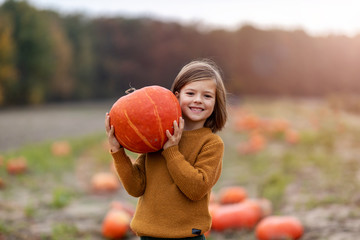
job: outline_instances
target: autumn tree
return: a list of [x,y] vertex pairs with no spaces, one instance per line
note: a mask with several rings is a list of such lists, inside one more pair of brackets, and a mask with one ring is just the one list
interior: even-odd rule
[[54,12],[48,11],[44,13],[47,20],[48,18],[48,25],[49,27],[48,32],[50,39],[52,50],[51,50],[54,55],[54,61],[53,72],[50,77],[47,86],[47,99],[51,101],[58,100],[65,100],[70,99],[74,96],[76,81],[73,71],[74,59],[73,53],[74,49],[72,44],[67,35],[67,31],[63,24],[61,16]]
[[92,20],[82,15],[78,14],[75,14],[62,17],[62,24],[68,40],[71,46],[72,53],[71,72],[72,75],[75,80],[74,82],[74,86],[73,99],[86,99],[93,98],[96,94],[95,78],[96,70],[95,62],[96,53],[94,47],[94,36]]
[[21,1],[7,0],[1,7],[0,11],[8,16],[13,27],[12,32],[12,37],[16,51],[15,52],[15,66],[17,70],[18,78],[13,88],[9,89],[9,101],[16,104],[35,103],[43,102],[46,98],[47,88],[48,84],[54,69],[54,56],[50,36],[48,30],[48,22],[41,13],[31,6],[25,1]]
[[4,105],[9,103],[9,97],[10,89],[14,89],[14,85],[16,84],[17,78],[17,73],[15,65],[15,48],[13,40],[12,35],[13,28],[11,23],[7,16],[0,11],[0,106]]

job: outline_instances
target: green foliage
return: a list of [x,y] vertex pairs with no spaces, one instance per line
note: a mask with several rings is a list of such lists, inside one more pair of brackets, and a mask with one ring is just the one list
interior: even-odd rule
[[15,84],[17,79],[17,75],[15,63],[15,55],[14,57],[15,49],[12,33],[13,30],[11,22],[7,14],[1,14],[0,10],[0,106],[7,103],[7,90]]
[[24,215],[28,218],[32,218],[34,217],[36,213],[36,209],[35,206],[34,206],[30,204],[29,203],[26,207],[25,205],[24,211]]
[[9,227],[5,224],[6,223],[1,220],[0,221],[0,234],[5,234],[9,232],[10,231]]
[[70,203],[72,199],[74,194],[71,190],[64,188],[56,188],[55,190],[54,188],[52,195],[52,199],[51,206],[55,208],[62,208],[66,206]]
[[285,190],[287,186],[290,182],[290,177],[285,174],[281,172],[282,173],[274,173],[265,179],[264,178],[264,182],[260,185],[260,196],[264,197],[270,200],[274,205],[276,209],[280,207],[282,204],[282,200]]
[[28,103],[39,103],[44,101],[46,97],[47,84],[51,76],[54,65],[54,57],[50,38],[49,38],[47,21],[41,13],[24,1],[19,2],[12,0],[8,0],[1,6],[0,10],[1,14],[5,14],[8,18],[12,27],[12,37],[16,51],[13,53],[15,61],[15,65],[18,73],[18,81],[6,90],[6,95],[5,97],[8,102],[21,104]]
[[91,22],[89,22],[84,16],[76,14],[78,15],[71,15],[63,17],[61,19],[63,27],[69,42],[71,45],[73,53],[72,56],[72,62],[71,69],[72,77],[76,80],[73,87],[74,95],[75,98],[84,99],[88,99],[94,97],[95,79],[96,68],[95,61],[96,53],[94,49],[94,44],[92,28]]
[[76,227],[76,226],[66,223],[60,223],[53,226],[52,231],[51,239],[54,240],[63,240],[65,239],[70,240],[74,240],[79,239],[79,231]]
[[321,199],[312,198],[308,199],[306,203],[306,207],[309,209],[312,209],[317,207],[329,205],[336,204],[347,204],[348,200],[346,197],[342,196],[334,195],[330,195],[332,196],[327,196]]
[[48,19],[49,30],[48,30],[53,48],[53,53],[56,60],[53,73],[48,84],[48,89],[49,93],[47,95],[48,100],[62,100],[71,98],[73,96],[74,92],[75,79],[72,73],[73,71],[73,52],[72,45],[67,36],[66,31],[63,26],[61,18],[57,14],[45,12],[43,17]]

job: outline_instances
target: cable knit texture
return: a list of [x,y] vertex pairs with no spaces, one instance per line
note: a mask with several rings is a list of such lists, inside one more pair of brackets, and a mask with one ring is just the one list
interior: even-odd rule
[[138,203],[134,217],[131,223],[132,230],[140,236],[147,236],[161,238],[177,238],[192,237],[196,236],[193,229],[200,229],[202,234],[211,228],[211,217],[209,213],[208,207],[211,189],[220,177],[222,166],[222,161],[224,149],[224,145],[222,139],[217,135],[212,133],[209,128],[202,128],[191,131],[184,131],[179,145],[175,146],[153,153],[141,154],[133,164],[122,148],[117,152],[112,154],[119,177],[127,192],[134,197],[139,197]]

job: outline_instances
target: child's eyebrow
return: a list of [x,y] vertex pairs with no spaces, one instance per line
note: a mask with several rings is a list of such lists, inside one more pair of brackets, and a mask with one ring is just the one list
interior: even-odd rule
[[[185,88],[184,91],[198,91],[198,90],[191,88]],[[209,94],[207,93],[214,94],[216,93],[214,92],[209,90],[205,90],[204,93],[206,93]]]
[[205,90],[205,92],[215,93],[213,92],[215,91],[209,90]]
[[207,90],[203,92],[210,94],[208,93],[212,94],[215,94],[215,92],[208,90]]
[[184,88],[184,91],[197,91],[195,89],[189,88]]

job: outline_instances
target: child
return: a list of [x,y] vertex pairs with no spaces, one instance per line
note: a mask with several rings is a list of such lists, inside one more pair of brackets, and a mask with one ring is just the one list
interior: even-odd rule
[[179,124],[174,120],[174,132],[172,136],[167,129],[168,140],[161,151],[151,153],[141,154],[133,164],[114,136],[114,127],[109,125],[109,114],[106,115],[105,124],[111,151],[115,164],[117,172],[127,192],[134,197],[139,197],[138,204],[131,225],[132,230],[143,240],[152,239],[205,239],[203,234],[211,228],[211,218],[208,208],[211,189],[220,177],[222,166],[222,161],[224,146],[222,139],[214,133],[222,129],[227,119],[226,98],[226,91],[219,70],[214,63],[208,60],[193,61],[183,67],[177,76],[172,86],[172,91],[178,99],[181,107],[183,118],[179,119]]

